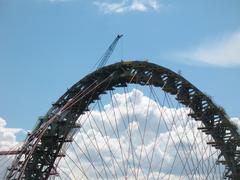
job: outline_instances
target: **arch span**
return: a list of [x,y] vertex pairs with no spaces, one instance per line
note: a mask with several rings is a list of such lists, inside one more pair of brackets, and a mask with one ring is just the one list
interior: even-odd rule
[[201,132],[211,135],[214,141],[207,143],[221,151],[219,163],[223,163],[226,166],[225,177],[229,179],[239,179],[240,165],[240,136],[235,125],[230,122],[228,117],[222,108],[217,106],[212,100],[192,84],[180,75],[168,69],[158,65],[144,61],[124,61],[106,66],[89,74],[75,84],[62,96],[53,105],[44,117],[40,118],[38,123],[32,133],[27,139],[21,152],[15,160],[7,175],[7,179],[46,179],[52,174],[54,174],[54,164],[57,158],[63,156],[60,151],[65,143],[70,142],[76,128],[82,128],[76,122],[79,116],[88,110],[89,104],[94,103],[103,93],[116,87],[125,87],[129,84],[151,85],[160,88],[171,95],[175,95],[177,101],[192,109],[191,117],[202,122],[204,126],[199,128]]

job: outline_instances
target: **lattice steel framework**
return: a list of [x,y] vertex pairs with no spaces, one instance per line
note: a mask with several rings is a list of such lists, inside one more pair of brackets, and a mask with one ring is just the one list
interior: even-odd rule
[[226,168],[225,175],[226,179],[240,179],[240,135],[238,134],[236,126],[231,123],[223,109],[214,104],[212,100],[193,85],[181,76],[166,68],[144,61],[127,61],[110,65],[97,70],[83,78],[69,89],[52,107],[45,116],[39,119],[39,122],[31,135],[29,135],[21,151],[15,159],[7,174],[7,179],[48,179],[49,176],[56,173],[54,163],[58,157],[65,156],[61,151],[64,143],[72,142],[72,138],[75,133],[76,128],[81,128],[81,124],[76,124],[76,121],[80,115],[87,111],[89,104],[93,103],[98,99],[101,94],[116,87],[126,87],[129,82],[142,85],[151,85],[162,88],[162,90],[176,96],[177,101],[192,109],[191,117],[198,121],[202,121],[204,126],[197,128],[206,134],[211,135],[214,140],[213,142],[206,142],[210,145],[221,151],[218,162],[224,164]]

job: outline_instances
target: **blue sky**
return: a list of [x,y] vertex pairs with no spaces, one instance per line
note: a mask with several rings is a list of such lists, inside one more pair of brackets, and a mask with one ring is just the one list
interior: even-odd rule
[[239,117],[240,83],[239,85],[240,71],[240,25],[239,21],[240,13],[240,1],[236,0],[200,0],[196,1],[188,0],[175,1],[170,0],[71,0],[0,0],[0,116],[7,121],[7,126],[26,129],[32,129],[38,117],[45,114],[50,107],[52,102],[56,101],[70,86],[92,70],[93,66],[119,32],[125,35],[118,45],[109,63],[113,63],[123,59],[145,59],[176,71],[181,70],[183,76],[204,92],[212,96],[216,103],[224,107],[231,117]]

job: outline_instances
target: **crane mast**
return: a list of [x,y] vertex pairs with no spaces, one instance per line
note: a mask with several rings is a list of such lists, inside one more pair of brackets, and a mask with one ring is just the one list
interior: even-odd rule
[[104,66],[105,64],[106,66],[106,64],[113,52],[119,40],[123,35],[121,34],[119,35],[117,35],[117,36],[108,48],[101,58],[99,59],[97,69],[98,69]]
[[[121,34],[119,35],[117,35],[117,36],[108,48],[101,58],[99,59],[97,69],[98,69],[104,66],[105,65],[112,54],[119,40],[123,35]],[[5,155],[14,155],[19,154],[20,151],[21,153],[21,149],[16,150],[2,151],[0,151],[0,156]]]

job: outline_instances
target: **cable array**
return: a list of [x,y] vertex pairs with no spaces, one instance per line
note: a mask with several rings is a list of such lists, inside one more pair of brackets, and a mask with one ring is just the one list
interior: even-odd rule
[[101,68],[88,75],[74,85],[55,103],[45,116],[41,118],[32,133],[27,139],[20,153],[15,159],[7,174],[7,179],[46,179],[50,178],[69,179],[186,179],[238,179],[240,167],[240,153],[239,136],[236,126],[231,123],[223,109],[215,105],[211,99],[181,76],[166,68],[151,63],[138,61],[131,61],[118,63]]

